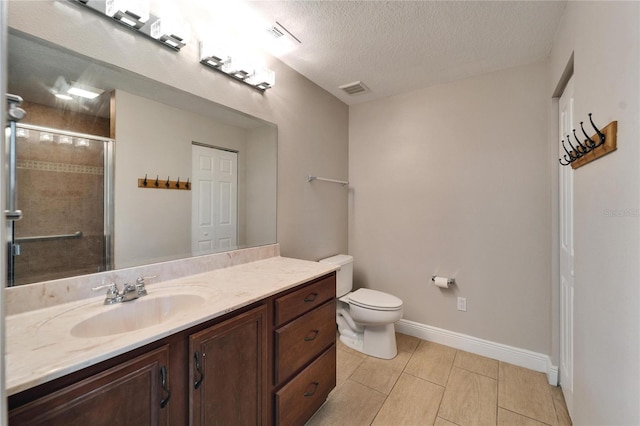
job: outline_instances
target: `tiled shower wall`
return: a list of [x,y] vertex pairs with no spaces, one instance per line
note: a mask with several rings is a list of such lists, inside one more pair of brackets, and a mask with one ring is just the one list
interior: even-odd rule
[[[15,238],[69,234],[79,231],[83,233],[81,238],[20,243],[20,255],[15,257],[15,285],[95,272],[103,270],[104,256],[104,199],[103,192],[104,162],[103,158],[104,148],[102,142],[90,141],[88,146],[78,146],[74,143],[61,143],[60,136],[53,134],[54,141],[41,141],[40,132],[30,130],[27,136],[18,138],[17,149],[18,205],[23,212],[23,219],[16,223]],[[52,108],[37,104],[26,102],[22,106],[28,113],[21,123],[109,137],[109,119]]]

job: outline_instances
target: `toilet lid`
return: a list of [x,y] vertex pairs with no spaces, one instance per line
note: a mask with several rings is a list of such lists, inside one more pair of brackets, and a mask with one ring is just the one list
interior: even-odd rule
[[402,300],[390,294],[379,291],[363,288],[361,288],[349,294],[349,303],[365,308],[380,310],[397,310],[401,308],[403,304]]

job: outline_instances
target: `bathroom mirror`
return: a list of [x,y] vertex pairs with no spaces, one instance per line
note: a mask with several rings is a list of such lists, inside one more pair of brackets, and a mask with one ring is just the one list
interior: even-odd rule
[[[27,115],[21,122],[39,127],[18,133],[18,151],[36,156],[18,160],[18,187],[28,191],[18,208],[23,210],[27,223],[37,223],[36,229],[15,231],[23,241],[18,250],[24,260],[23,270],[39,262],[59,265],[67,260],[89,258],[89,252],[78,244],[102,236],[102,229],[112,230],[112,254],[106,245],[103,250],[111,259],[103,265],[71,266],[65,271],[26,279],[18,277],[17,283],[27,283],[164,261],[204,254],[276,243],[277,129],[275,125],[122,69],[84,57],[29,35],[10,30],[8,41],[8,92],[22,97]],[[92,101],[77,97],[67,101],[53,96],[76,84],[82,87],[104,91]],[[114,141],[111,165],[99,147],[91,148],[81,142],[86,133]],[[74,217],[90,217],[100,224],[99,211],[105,211],[104,227],[92,225],[97,231],[88,231],[71,222]],[[75,204],[82,191],[95,192],[102,189],[111,194],[89,204],[85,201]],[[107,170],[113,167],[113,180],[109,184]],[[55,213],[63,216],[57,223],[50,219]],[[56,146],[63,148],[62,153],[52,153]],[[46,182],[42,187],[33,186],[37,181]],[[103,175],[98,179],[90,178],[92,174]],[[217,177],[231,171],[230,177]],[[38,210],[36,219],[28,216]],[[182,188],[173,188],[179,180]],[[54,259],[42,260],[53,254]],[[146,177],[146,185],[139,183]]]

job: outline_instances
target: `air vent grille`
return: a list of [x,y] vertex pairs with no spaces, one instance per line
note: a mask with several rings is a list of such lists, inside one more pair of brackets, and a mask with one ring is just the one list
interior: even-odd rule
[[351,83],[340,86],[339,85],[339,89],[341,89],[345,92],[350,95],[356,95],[368,92],[370,92],[370,90],[365,84],[360,81],[356,81],[356,82]]
[[289,31],[280,23],[276,21],[274,24],[267,28],[267,32],[272,38],[276,40],[285,39],[294,44],[301,44],[301,41],[296,37]]
[[275,26],[273,26],[267,29],[268,33],[275,39],[279,39],[279,38],[284,36],[284,34],[280,29]]

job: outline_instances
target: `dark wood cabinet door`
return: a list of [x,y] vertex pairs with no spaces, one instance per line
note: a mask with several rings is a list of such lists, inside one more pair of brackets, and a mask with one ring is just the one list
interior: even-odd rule
[[168,379],[169,345],[157,349],[40,398],[9,412],[9,425],[23,426],[28,425],[67,426],[107,426],[124,425],[128,426],[153,425],[167,425],[171,406],[169,395],[170,385]]
[[237,426],[266,424],[268,419],[269,392],[267,378],[267,308],[262,306],[244,313],[190,336],[190,424],[196,426],[232,425]]

